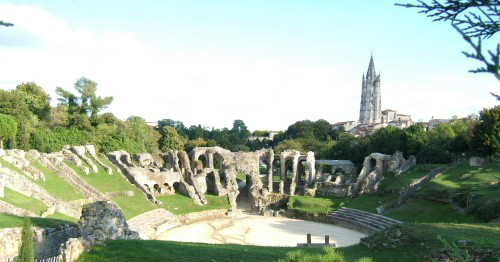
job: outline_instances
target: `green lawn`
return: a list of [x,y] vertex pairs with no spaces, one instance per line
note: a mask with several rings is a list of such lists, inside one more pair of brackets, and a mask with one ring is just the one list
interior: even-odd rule
[[476,197],[481,199],[481,201],[488,200],[499,200],[499,186],[494,184],[500,180],[499,164],[495,161],[487,164],[482,167],[470,167],[465,163],[457,166],[449,170],[431,181],[427,187],[422,190],[421,194],[434,195],[437,193],[444,195],[448,195],[459,192],[472,192]]
[[[53,218],[45,218],[33,217],[29,218],[32,220],[34,226],[43,227],[50,227],[54,228],[62,224],[67,224],[76,225],[75,223],[65,220],[57,219],[57,215]],[[0,213],[0,228],[16,227],[20,227],[23,225],[23,221],[24,217],[17,216],[8,214]]]
[[390,175],[385,176],[381,182],[379,187],[379,191],[386,191],[390,192],[394,191],[399,192],[402,188],[407,186],[416,180],[428,174],[431,170],[436,168],[446,166],[441,164],[423,164],[415,166],[410,170],[398,176]]
[[[297,248],[248,246],[240,245],[225,245],[194,243],[187,243],[167,241],[145,240],[141,241],[108,241],[103,245],[95,246],[89,251],[81,255],[77,261],[83,261],[87,262],[98,261],[108,261],[149,262],[171,261],[180,262],[188,261],[197,262],[206,261],[229,262],[246,261],[250,262],[263,261],[277,261],[278,259],[286,257],[286,253],[296,249]],[[320,249],[316,249],[318,253]]]
[[[322,249],[316,248],[274,247],[238,245],[230,245],[176,242],[148,240],[149,241],[108,241],[103,245],[95,246],[89,251],[82,254],[78,261],[161,261],[165,262],[174,261],[216,261],[220,262],[227,261],[286,261],[287,254],[299,252],[308,255],[316,255],[323,254]],[[439,223],[435,224],[403,224],[403,232],[412,236],[398,248],[382,248],[370,249],[362,245],[357,245],[336,249],[344,257],[344,261],[392,261],[396,262],[423,261],[429,261],[428,255],[437,248],[441,248],[442,244],[437,239],[438,234],[448,241],[467,239],[472,242],[474,246],[498,249],[500,242],[498,236],[500,232],[498,225],[490,224],[452,224]],[[298,260],[302,261],[313,261],[311,260]]]
[[205,196],[208,202],[205,206],[196,205],[192,199],[188,197],[178,193],[172,195],[166,196],[161,196],[156,199],[160,200],[163,204],[163,208],[177,215],[214,209],[226,209],[230,207],[227,196],[223,196],[219,197],[214,195],[206,194]]
[[40,215],[45,211],[47,210],[47,206],[41,201],[37,199],[26,196],[11,189],[7,187],[5,187],[5,197],[0,199],[17,207],[25,209],[33,212],[36,214]]
[[[135,196],[118,196],[113,199],[119,206],[122,210],[127,220],[128,219],[150,210],[157,208],[153,203],[146,199],[144,193],[137,188],[126,179],[122,174],[115,172],[111,175],[107,174],[102,167],[98,166],[98,172],[96,173],[85,174],[81,169],[77,167],[69,161],[65,161],[65,163],[81,176],[86,182],[102,192],[118,192],[133,191]],[[100,160],[104,160],[101,156]]]
[[459,213],[459,212],[452,208],[449,204],[432,201],[421,199],[409,199],[403,206],[389,210],[383,215],[406,222],[419,223],[435,223],[439,222],[444,223],[470,223],[481,222],[473,216]]
[[55,212],[55,213],[47,217],[49,218],[58,220],[62,221],[73,222],[71,223],[76,223],[80,220],[79,219],[68,216],[58,212]]
[[14,171],[15,171],[20,174],[24,175],[29,178],[21,169],[6,161],[2,158],[0,156],[0,162],[1,166],[7,167],[8,168]]
[[45,189],[53,196],[58,199],[66,201],[70,201],[84,198],[84,196],[72,186],[63,179],[56,174],[51,170],[42,165],[39,161],[32,159],[31,162],[34,167],[43,172],[45,177],[45,181],[36,181],[37,184],[41,186]]
[[45,167],[38,161],[33,159],[29,159],[33,167],[39,170],[43,173],[45,177],[45,181],[40,180],[36,181],[29,177],[25,172],[13,165],[0,158],[0,163],[4,166],[26,177],[46,190],[52,196],[61,200],[68,201],[79,199],[83,198],[83,196],[69,184],[52,171]]
[[392,199],[393,199],[393,196],[387,195],[371,194],[373,195],[363,195],[359,197],[355,198],[322,197],[298,196],[291,196],[288,203],[288,208],[296,209],[304,212],[320,214],[329,212],[330,211],[334,211],[343,207],[354,208],[371,212],[376,212],[376,207],[380,206],[383,203]]
[[[491,162],[482,167],[469,167],[467,163],[461,164],[449,170],[431,181],[428,187],[429,190],[440,190],[457,191],[461,189],[468,189],[481,193],[481,190],[488,187],[492,183],[498,182],[500,179],[499,166],[498,162]],[[496,186],[497,190],[498,186]]]

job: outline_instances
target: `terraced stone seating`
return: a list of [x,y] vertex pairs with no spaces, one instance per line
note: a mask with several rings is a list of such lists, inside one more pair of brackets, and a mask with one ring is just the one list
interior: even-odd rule
[[392,226],[397,224],[401,224],[402,222],[391,218],[376,214],[360,210],[349,208],[342,208],[338,210],[328,213],[327,216],[333,223],[338,224],[360,231],[367,233],[372,233],[382,231]]

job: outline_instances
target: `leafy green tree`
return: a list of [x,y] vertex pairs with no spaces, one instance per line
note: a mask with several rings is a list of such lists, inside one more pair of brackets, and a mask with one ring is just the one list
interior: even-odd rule
[[[232,146],[242,145],[246,144],[250,135],[250,133],[247,127],[243,121],[244,120],[234,120],[232,129],[230,130],[230,134],[231,138],[230,138]],[[232,150],[235,151],[237,150]]]
[[37,117],[30,110],[23,96],[14,90],[8,91],[0,90],[0,113],[1,113],[13,116],[17,120],[18,126],[18,130],[17,135],[15,141],[16,147],[22,149],[29,149],[30,147],[29,142],[30,136],[34,129],[37,125],[39,121]]
[[152,153],[157,153],[159,149],[158,148],[158,141],[161,136],[155,129],[147,124],[143,118],[136,116],[130,116],[125,122],[125,127],[123,131],[122,135],[127,138],[128,142],[126,143],[132,143],[128,141],[135,141],[140,147],[131,153],[147,152]]
[[39,86],[35,83],[31,82],[21,84],[16,87],[15,92],[19,94],[20,96],[28,106],[29,110],[34,114],[38,116],[39,119],[46,119],[50,112],[50,96]]
[[7,139],[12,139],[16,136],[17,132],[17,122],[14,117],[8,115],[2,114],[0,114],[0,149],[4,149],[4,140]]
[[284,140],[279,143],[274,149],[277,152],[275,153],[280,153],[287,150],[297,150],[303,152],[305,151],[303,147],[303,144],[298,141],[294,139],[287,139],[289,140]]
[[478,124],[474,127],[473,134],[472,143],[476,152],[482,155],[489,156],[494,156],[499,154],[500,146],[500,106],[496,106],[489,109],[487,108],[483,109],[480,114],[480,120]]
[[426,144],[428,139],[427,130],[426,132],[426,127],[421,124],[414,124],[407,128],[403,129],[403,141],[405,149],[404,150],[407,155],[417,155]]
[[318,120],[313,123],[314,131],[313,130],[314,136],[315,138],[321,141],[325,141],[329,139],[331,139],[332,130],[332,126],[331,125],[328,121],[321,119],[319,120]]
[[19,252],[19,256],[18,256],[16,261],[23,262],[34,262],[35,260],[35,249],[33,237],[32,223],[30,219],[26,217],[24,220],[21,239],[22,241]]
[[97,87],[97,83],[89,79],[83,77],[76,81],[74,86],[80,96],[75,95],[75,94],[60,87],[56,87],[56,93],[59,97],[58,100],[68,108],[69,120],[69,126],[78,126],[81,128],[89,128],[85,122],[82,126],[81,122],[86,118],[90,117],[89,120],[92,125],[97,125],[97,117],[98,113],[109,106],[113,100],[113,97],[102,97],[96,95]]
[[195,139],[187,141],[184,146],[184,150],[185,150],[188,152],[190,152],[193,148],[198,147],[202,147],[207,146],[207,141],[200,137]]
[[377,130],[371,135],[368,138],[369,142],[368,147],[368,153],[379,152],[379,153],[392,154],[397,151],[403,151],[404,147],[403,143],[404,143],[403,137],[404,133],[402,129],[392,126],[386,126],[388,127],[381,128]]
[[328,159],[349,160],[353,161],[356,165],[361,166],[364,158],[367,154],[368,138],[364,137],[356,137],[348,133],[342,133],[339,138],[336,142],[330,149],[328,155]]
[[299,121],[289,126],[285,132],[285,136],[287,139],[302,138],[313,138],[314,136],[314,125],[312,121],[308,120],[302,120],[304,121]]
[[177,133],[176,129],[170,126],[164,126],[160,131],[161,137],[159,141],[159,145],[160,149],[162,152],[166,152],[170,150],[183,150],[186,142],[186,139]]

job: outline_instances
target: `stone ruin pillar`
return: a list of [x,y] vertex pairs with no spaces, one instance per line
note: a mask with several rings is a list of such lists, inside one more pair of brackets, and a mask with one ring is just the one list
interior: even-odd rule
[[315,159],[314,152],[310,152],[312,151],[306,153],[306,164],[307,168],[309,171],[310,172],[306,173],[306,183],[310,185],[311,184],[313,183],[315,179],[314,175],[316,174],[315,167]]
[[208,168],[209,168],[213,169],[214,167],[214,153],[207,153],[206,156],[208,163]]
[[283,153],[281,153],[280,158],[280,177],[279,192],[280,194],[284,194],[284,184],[286,176],[286,155]]
[[269,161],[267,178],[268,183],[267,184],[268,190],[271,194],[273,191],[273,168],[274,156],[274,152],[271,150],[269,150],[268,153],[268,161]]
[[227,183],[227,187],[226,185],[228,199],[231,207],[230,210],[231,212],[235,212],[238,210],[237,205],[237,198],[239,194],[238,185],[236,179],[236,171],[234,167],[235,166],[228,165],[224,165],[223,167],[223,171],[226,177]]
[[292,173],[290,187],[290,196],[296,195],[295,194],[296,187],[297,181],[297,174],[299,161],[298,160],[300,156],[300,154],[294,154],[293,156],[292,169]]

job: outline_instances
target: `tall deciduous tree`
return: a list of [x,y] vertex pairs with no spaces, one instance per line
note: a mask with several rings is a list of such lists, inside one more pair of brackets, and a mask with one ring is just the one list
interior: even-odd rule
[[478,124],[474,127],[473,134],[472,143],[474,147],[479,153],[487,156],[491,156],[498,155],[500,150],[500,106],[496,106],[490,109],[483,109],[480,114],[480,120]]
[[0,149],[3,149],[4,145],[4,140],[8,138],[12,139],[16,136],[17,132],[17,122],[14,117],[8,115],[0,114]]
[[15,92],[18,93],[28,106],[30,111],[39,117],[39,119],[43,119],[47,117],[50,112],[50,96],[44,91],[42,87],[38,86],[35,82],[31,82],[21,84],[16,87]]
[[80,96],[75,95],[75,94],[60,87],[56,87],[56,92],[59,96],[58,100],[68,108],[69,120],[71,126],[76,126],[83,120],[84,116],[89,117],[90,115],[90,121],[93,125],[97,125],[97,117],[98,113],[109,106],[113,102],[113,97],[102,97],[96,95],[97,87],[97,83],[89,79],[82,77],[75,84],[75,88]]
[[171,150],[183,150],[184,148],[184,144],[186,143],[186,139],[177,133],[176,129],[170,126],[163,126],[160,130],[161,137],[159,141],[159,146],[161,151],[164,152]]

